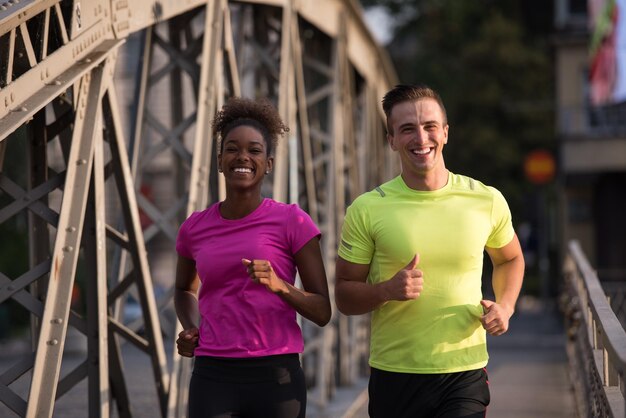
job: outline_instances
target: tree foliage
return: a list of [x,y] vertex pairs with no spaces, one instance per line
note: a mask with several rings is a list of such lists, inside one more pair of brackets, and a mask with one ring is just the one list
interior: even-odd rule
[[396,22],[392,40],[387,47],[402,83],[425,83],[439,91],[446,105],[450,127],[450,138],[445,151],[446,163],[451,171],[471,176],[500,189],[509,201],[516,221],[526,218],[525,198],[534,187],[525,180],[523,172],[523,160],[528,151],[537,148],[553,149],[554,145],[553,86],[553,73],[549,47],[550,11],[545,3],[535,0],[483,1],[433,0],[362,0],[364,7],[383,6]]

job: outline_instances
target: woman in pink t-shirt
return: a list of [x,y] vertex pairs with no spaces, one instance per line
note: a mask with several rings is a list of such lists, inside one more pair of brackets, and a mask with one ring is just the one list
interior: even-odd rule
[[[286,204],[261,196],[261,187],[265,176],[271,173],[274,161],[272,153],[277,141],[287,130],[275,109],[268,101],[231,98],[213,120],[214,133],[220,137],[218,165],[225,178],[226,198],[203,211],[194,213],[181,225],[176,242],[177,258],[175,302],[177,315],[184,329],[176,340],[179,354],[195,358],[189,393],[189,417],[262,417],[285,418],[306,417],[306,386],[298,355],[304,350],[302,334],[296,320],[296,312],[320,326],[327,324],[331,316],[327,281],[319,244],[320,232],[307,213],[294,204]],[[294,286],[297,271],[304,289]]]

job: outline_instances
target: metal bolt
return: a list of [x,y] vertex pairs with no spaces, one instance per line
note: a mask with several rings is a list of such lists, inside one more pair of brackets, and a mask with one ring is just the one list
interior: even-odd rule
[[63,323],[63,319],[59,318],[55,318],[51,320],[51,323],[54,324],[61,324]]
[[63,251],[67,252],[71,252],[73,249],[73,247],[71,246],[66,246],[62,248],[63,250]]
[[58,344],[58,340],[57,339],[54,339],[47,341],[47,345],[52,346],[54,346]]
[[84,159],[80,159],[78,160],[77,160],[76,164],[80,166],[81,165],[83,165],[87,163],[88,162]]
[[76,228],[74,227],[67,227],[66,230],[66,232],[70,232],[71,233],[76,231]]

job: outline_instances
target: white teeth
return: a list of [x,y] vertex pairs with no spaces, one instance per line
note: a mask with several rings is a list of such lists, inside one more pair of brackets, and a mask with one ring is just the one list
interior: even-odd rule
[[429,153],[430,152],[430,148],[428,148],[424,149],[414,150],[413,152],[420,155],[424,155]]
[[252,171],[251,169],[245,168],[234,168],[233,170],[234,172],[247,173],[251,173]]

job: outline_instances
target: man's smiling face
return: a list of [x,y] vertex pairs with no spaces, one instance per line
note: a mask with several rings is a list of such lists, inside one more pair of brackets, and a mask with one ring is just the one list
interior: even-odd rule
[[399,153],[404,175],[422,177],[432,173],[436,173],[440,170],[445,170],[442,152],[448,138],[448,126],[441,109],[436,100],[429,98],[425,98],[414,101],[407,101],[399,103],[393,107],[388,121],[389,131],[387,138],[393,150]]

